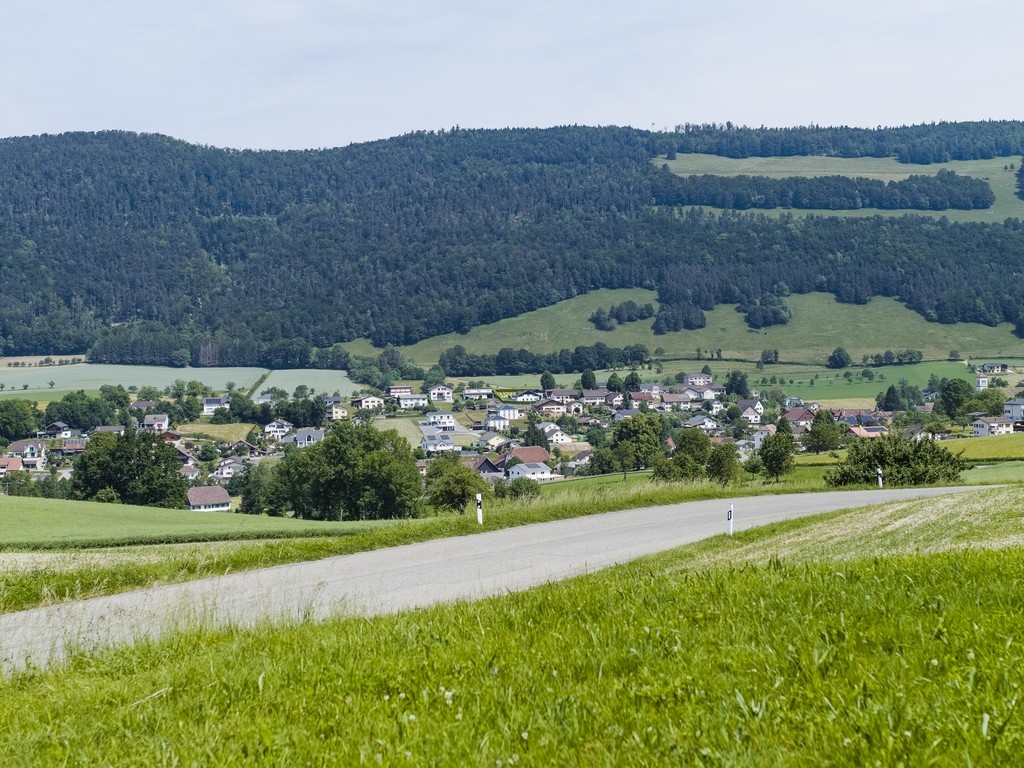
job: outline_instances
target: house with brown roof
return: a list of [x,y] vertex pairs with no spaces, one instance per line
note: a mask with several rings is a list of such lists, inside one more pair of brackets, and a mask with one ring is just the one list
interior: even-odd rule
[[190,488],[187,493],[187,501],[186,508],[195,511],[230,511],[230,498],[228,492],[221,486],[201,486],[194,488]]

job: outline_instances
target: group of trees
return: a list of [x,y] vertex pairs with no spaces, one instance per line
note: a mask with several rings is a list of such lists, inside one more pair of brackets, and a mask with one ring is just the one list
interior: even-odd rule
[[974,122],[942,122],[918,125],[869,129],[843,126],[804,126],[775,128],[736,126],[731,123],[687,124],[676,126],[669,152],[714,154],[733,158],[817,155],[847,157],[896,157],[900,162],[920,164],[1001,157],[1024,154],[1024,121],[978,121]]
[[852,210],[866,208],[885,210],[913,209],[938,211],[951,209],[966,210],[991,208],[996,196],[986,180],[958,175],[943,168],[935,176],[913,175],[903,180],[886,182],[876,179],[839,176],[777,178],[744,175],[736,176],[698,175],[682,177],[671,172],[666,165],[651,183],[657,204],[677,206],[690,205],[740,210],[785,208],[831,210]]
[[597,330],[612,331],[617,325],[652,318],[655,314],[654,304],[646,303],[640,305],[631,299],[619,304],[612,304],[609,309],[599,308],[590,316],[589,320]]
[[379,430],[370,425],[353,422],[338,422],[322,442],[290,452],[274,468],[262,463],[248,472],[242,484],[242,500],[239,511],[250,514],[289,515],[305,519],[324,520],[372,520],[416,517],[421,513],[422,487],[413,452],[406,440],[393,430]]
[[[663,134],[619,128],[566,127],[541,130],[457,130],[414,134],[340,149],[296,152],[237,152],[193,146],[160,136],[111,132],[9,139],[0,142],[0,251],[6,277],[0,287],[0,334],[7,354],[90,350],[93,361],[183,365],[260,365],[272,368],[345,367],[352,361],[335,343],[365,336],[378,346],[409,344],[440,333],[461,332],[601,288],[657,289],[656,333],[705,326],[705,312],[720,304],[741,305],[752,328],[783,322],[788,314],[774,287],[783,282],[795,293],[826,290],[845,302],[864,302],[875,295],[894,296],[932,321],[996,323],[1021,319],[1024,302],[1005,269],[1024,248],[1024,225],[1014,219],[1002,224],[961,224],[924,217],[800,218],[705,212],[654,204],[658,155],[751,141],[795,154],[788,141],[835,154],[916,154],[911,147],[936,142],[957,157],[1017,153],[1022,122],[932,125],[870,132],[810,128],[787,131],[701,127]],[[529,370],[564,370],[548,361]]]

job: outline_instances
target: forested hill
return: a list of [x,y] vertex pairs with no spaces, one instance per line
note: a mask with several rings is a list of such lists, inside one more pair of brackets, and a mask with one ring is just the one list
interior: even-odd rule
[[[282,152],[232,151],[191,145],[162,136],[107,132],[0,140],[0,336],[5,354],[92,351],[95,361],[290,366],[310,363],[310,349],[366,335],[377,344],[402,344],[519,314],[596,288],[648,287],[660,292],[656,332],[703,325],[703,312],[719,303],[738,303],[753,326],[785,321],[785,293],[828,290],[844,301],[865,301],[873,295],[897,296],[923,315],[942,322],[1018,320],[1024,307],[1016,286],[1024,269],[1024,227],[1014,220],[1002,225],[957,225],[929,218],[799,219],[682,211],[654,196],[661,171],[652,159],[686,149],[686,133],[655,133],[619,128],[564,127],[544,130],[461,130],[421,133],[338,149]],[[1014,153],[1021,123],[985,123],[976,150]],[[974,134],[965,129],[958,140],[966,148]]]

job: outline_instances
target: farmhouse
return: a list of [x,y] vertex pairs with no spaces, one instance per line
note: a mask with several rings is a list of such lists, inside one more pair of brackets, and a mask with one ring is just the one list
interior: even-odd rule
[[203,486],[188,489],[186,509],[197,511],[230,511],[230,498],[227,491],[223,487],[217,486]]

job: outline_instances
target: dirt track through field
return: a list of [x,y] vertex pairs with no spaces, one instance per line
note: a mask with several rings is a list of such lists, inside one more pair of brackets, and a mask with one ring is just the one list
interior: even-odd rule
[[[62,662],[71,651],[92,652],[148,639],[153,641],[178,630],[199,627],[248,627],[260,623],[323,619],[335,615],[374,615],[504,593],[586,573],[726,532],[727,501],[715,500],[637,509],[513,528],[241,573],[34,609],[0,616],[0,666],[5,676],[28,667],[43,667]],[[837,492],[733,499],[736,530],[841,509],[974,490],[969,488]]]

